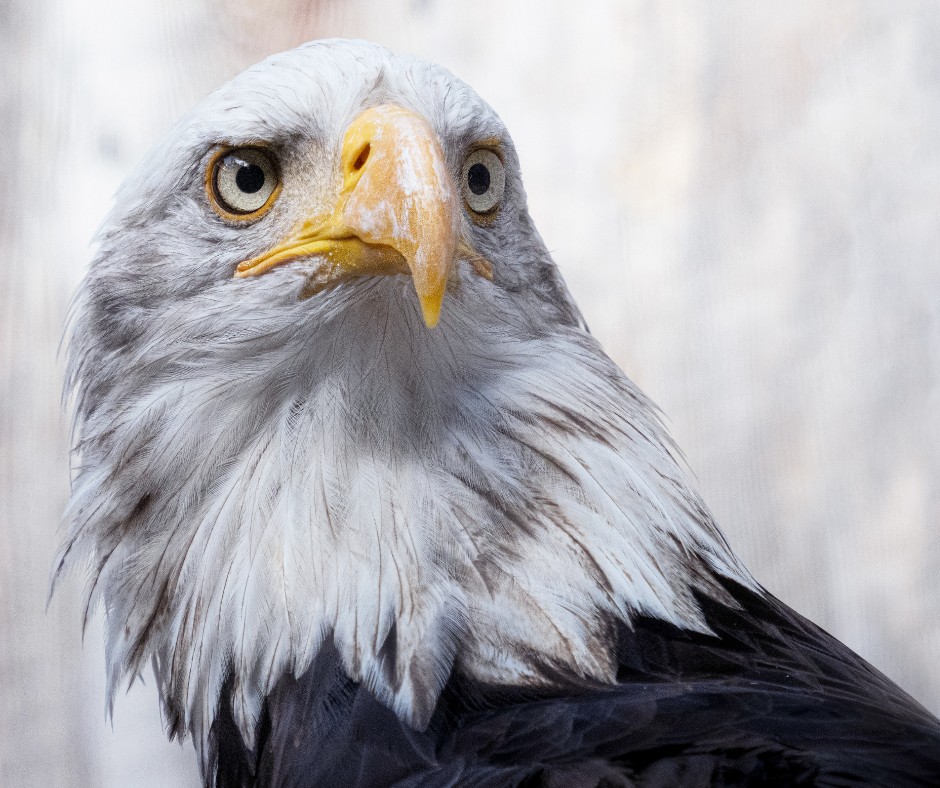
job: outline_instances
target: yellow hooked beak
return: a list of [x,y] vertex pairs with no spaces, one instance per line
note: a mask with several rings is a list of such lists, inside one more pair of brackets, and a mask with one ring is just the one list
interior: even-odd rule
[[424,117],[396,105],[383,105],[365,110],[352,121],[344,136],[341,160],[343,186],[332,214],[305,220],[295,233],[265,253],[238,265],[235,277],[257,276],[283,263],[316,255],[325,258],[326,264],[312,276],[302,295],[309,296],[341,281],[357,276],[411,273],[427,327],[436,326],[452,266],[460,244],[461,205],[436,135]]

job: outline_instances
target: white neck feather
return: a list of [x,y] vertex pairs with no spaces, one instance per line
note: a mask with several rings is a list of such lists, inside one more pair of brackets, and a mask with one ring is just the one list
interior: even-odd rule
[[[222,683],[232,674],[235,719],[250,743],[264,697],[283,674],[302,675],[325,639],[333,640],[347,670],[415,726],[424,725],[452,668],[484,681],[543,684],[546,665],[607,682],[616,675],[608,623],[642,613],[694,630],[707,630],[692,590],[722,597],[711,572],[754,583],[729,550],[693,489],[652,407],[581,329],[565,327],[539,337],[514,329],[488,335],[458,309],[434,332],[415,327],[414,309],[385,291],[371,306],[319,327],[317,347],[271,335],[263,364],[233,361],[212,378],[158,373],[136,398],[114,391],[111,407],[97,410],[83,425],[83,463],[69,511],[72,545],[85,546],[95,557],[107,610],[110,690],[153,658],[168,711],[204,745]],[[285,379],[265,376],[278,360]]]

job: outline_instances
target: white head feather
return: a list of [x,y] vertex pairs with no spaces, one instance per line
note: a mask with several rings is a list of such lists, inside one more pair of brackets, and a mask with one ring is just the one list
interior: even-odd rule
[[[699,632],[707,629],[693,592],[724,598],[713,572],[753,585],[712,522],[650,403],[607,358],[587,331],[527,213],[515,150],[501,121],[475,93],[443,69],[360,42],[317,42],[267,60],[242,74],[191,111],[125,184],[100,235],[100,248],[76,302],[69,353],[79,467],[66,517],[69,531],[59,568],[84,555],[94,566],[91,598],[105,601],[110,692],[152,660],[173,731],[189,730],[202,748],[224,681],[232,681],[235,719],[250,742],[264,697],[283,674],[301,675],[325,641],[334,643],[347,671],[414,725],[424,725],[451,670],[489,682],[543,684],[557,668],[603,682],[615,679],[611,622],[643,613]],[[455,179],[470,142],[497,137],[506,156],[506,190],[497,219],[484,227],[465,222],[466,240],[494,266],[494,282],[474,275],[462,259],[437,328],[426,329],[409,277],[362,278],[299,301],[307,270],[301,261],[254,279],[233,279],[234,266],[268,248],[302,218],[331,204],[339,187],[336,171],[344,128],[362,108],[391,100],[423,114],[437,133]],[[201,179],[213,146],[265,140],[279,151],[284,189],[274,209],[256,225],[232,227],[208,207]]]

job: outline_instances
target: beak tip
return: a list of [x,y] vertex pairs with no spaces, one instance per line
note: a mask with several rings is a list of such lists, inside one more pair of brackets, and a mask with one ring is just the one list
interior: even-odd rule
[[438,324],[439,320],[439,312],[433,312],[429,310],[423,312],[424,321],[427,328],[432,330]]
[[428,329],[432,329],[438,324],[440,316],[443,293],[440,298],[430,297],[420,298],[422,314],[425,324]]

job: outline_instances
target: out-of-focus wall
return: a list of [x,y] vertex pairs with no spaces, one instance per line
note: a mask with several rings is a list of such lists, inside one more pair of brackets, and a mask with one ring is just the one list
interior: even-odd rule
[[45,613],[48,576],[68,487],[67,430],[59,411],[61,364],[56,353],[68,299],[88,259],[90,239],[117,185],[175,118],[209,90],[266,54],[321,36],[365,37],[442,62],[476,88],[505,119],[519,148],[533,215],[596,334],[623,368],[661,405],[731,543],[770,590],[844,640],[935,711],[940,709],[940,269],[940,6],[929,2],[700,3],[695,0],[571,2],[299,0],[9,0],[0,9],[0,566],[0,785],[198,785],[192,751],[164,741],[152,686],[138,686],[117,701],[113,728],[105,722],[100,620],[94,620],[81,647],[79,577],[65,581]]

